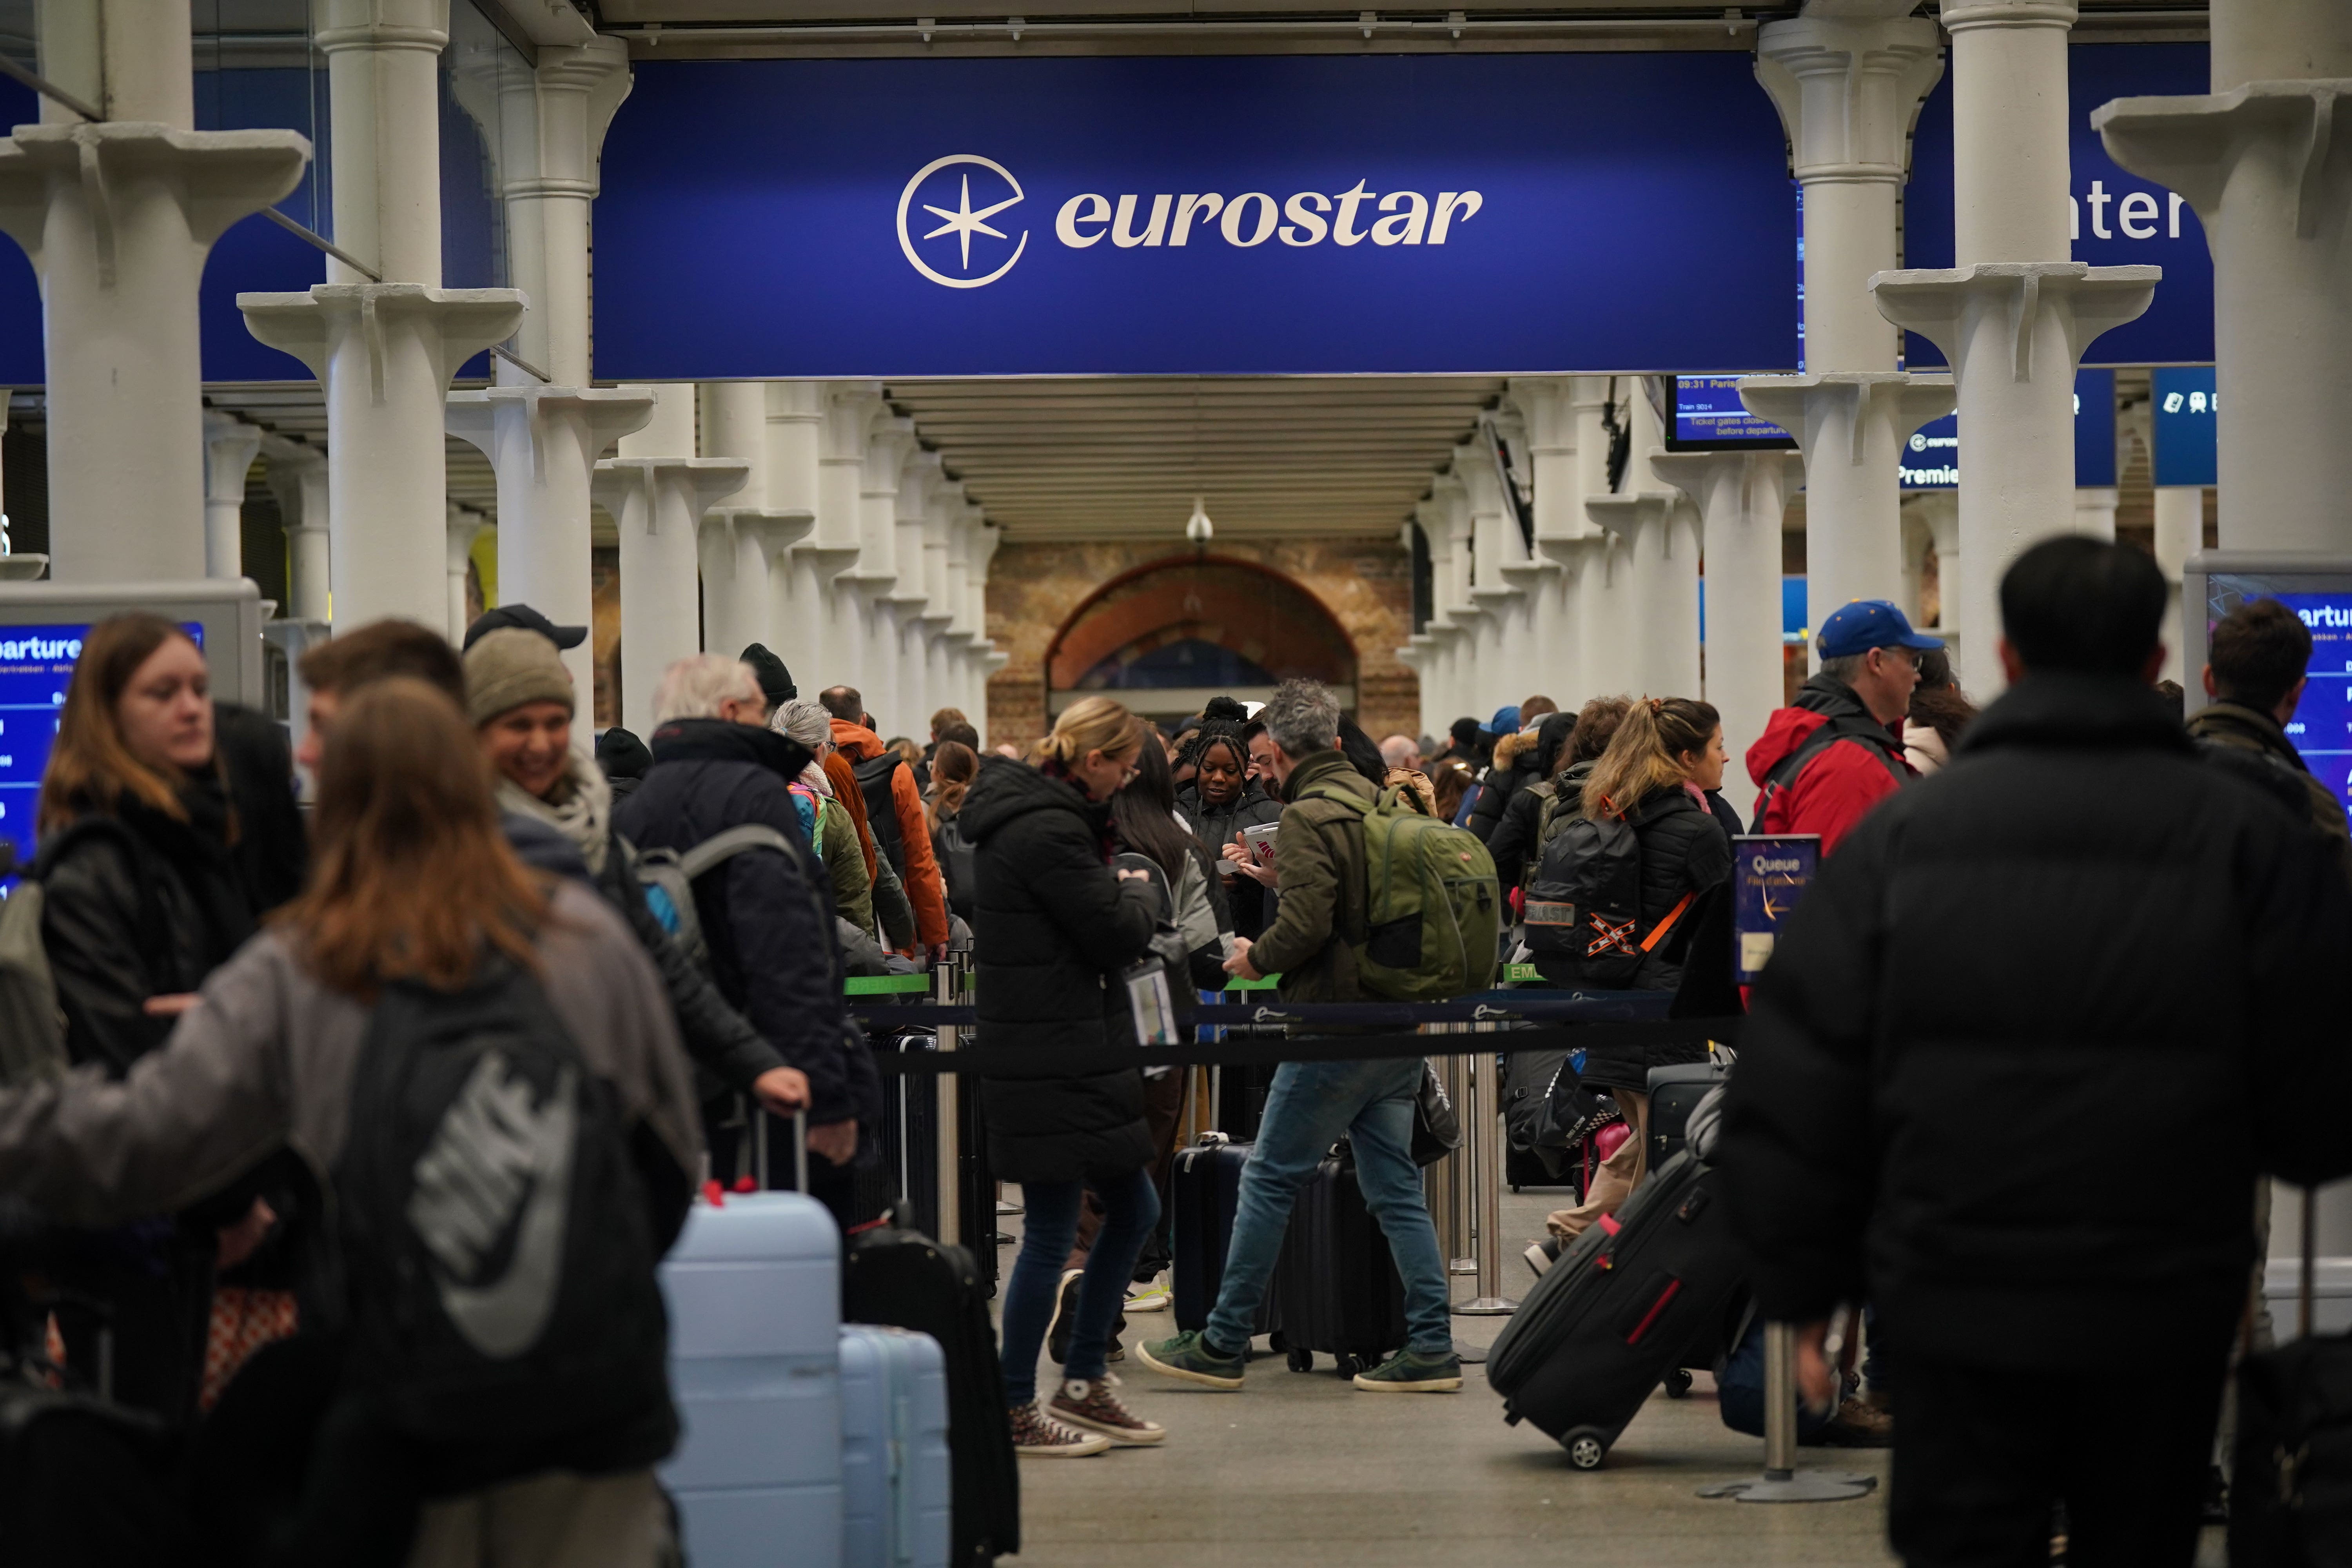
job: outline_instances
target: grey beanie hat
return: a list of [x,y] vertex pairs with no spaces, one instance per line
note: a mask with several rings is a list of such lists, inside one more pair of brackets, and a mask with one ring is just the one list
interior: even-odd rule
[[516,628],[502,628],[487,632],[463,654],[469,722],[478,727],[498,715],[526,703],[542,700],[557,701],[576,713],[576,696],[570,675],[555,645],[538,633]]
[[772,728],[813,750],[831,740],[831,715],[818,702],[804,699],[793,699],[781,704],[772,721]]

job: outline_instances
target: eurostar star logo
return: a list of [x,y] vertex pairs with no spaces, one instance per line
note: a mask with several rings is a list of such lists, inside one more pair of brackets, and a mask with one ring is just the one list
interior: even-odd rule
[[[961,153],[936,159],[918,172],[903,188],[897,213],[897,233],[902,251],[919,274],[938,284],[953,289],[978,289],[1003,278],[1018,262],[1025,248],[1028,230],[1022,229],[1009,258],[981,275],[972,277],[974,235],[984,236],[1001,242],[1013,237],[989,221],[1026,199],[1020,184],[1003,164],[979,154]],[[955,276],[930,264],[917,246],[950,237],[957,243],[951,261],[943,247],[933,253],[943,266],[954,268]],[[941,222],[918,236],[909,227],[909,211],[917,205]],[[973,206],[974,172],[980,174],[982,205]],[[983,246],[982,266],[986,266],[996,247]],[[958,171],[954,182],[933,178],[947,171]],[[930,198],[918,204],[919,194]],[[953,206],[940,204],[953,199]]]

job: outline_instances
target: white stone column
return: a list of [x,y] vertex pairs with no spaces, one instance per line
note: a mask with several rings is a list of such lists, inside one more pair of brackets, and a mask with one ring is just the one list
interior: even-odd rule
[[2116,536],[2116,514],[2119,500],[2118,490],[2114,487],[2078,487],[2074,492],[2074,529],[2084,534],[2112,542]]
[[1581,659],[1576,606],[1577,585],[1596,529],[1583,513],[1579,459],[1578,397],[1591,377],[1514,378],[1508,391],[1525,423],[1533,495],[1536,553],[1551,570],[1534,581],[1535,668],[1564,710],[1570,710],[1591,695]]
[[899,711],[897,594],[899,579],[897,553],[897,507],[904,468],[916,448],[912,421],[894,416],[878,402],[867,435],[860,482],[860,552],[856,563],[836,580],[835,595],[846,612],[856,617],[860,689],[868,711],[892,733],[899,732],[894,714]]
[[1897,373],[1900,334],[1874,307],[1865,282],[1897,263],[1897,205],[1907,174],[1908,137],[1925,98],[1943,73],[1936,23],[1907,16],[1916,0],[1815,0],[1800,17],[1768,24],[1759,30],[1758,74],[1783,119],[1804,200],[1805,368],[1802,376],[1750,378],[1740,383],[1746,406],[1795,434],[1805,458],[1809,583],[1816,603],[1834,605],[1854,598],[1896,598],[1902,583],[1899,469],[1900,445],[1918,425],[1948,410],[1950,391],[1912,396],[1914,378]]
[[2175,190],[2197,211],[2213,255],[2219,481],[2218,539],[2225,550],[2346,551],[2352,540],[2343,500],[2352,492],[2352,447],[2341,427],[2352,400],[2352,273],[2344,263],[2352,200],[2352,9],[2341,0],[2213,0],[2210,96],[2120,99],[2092,113],[2108,151],[2122,166]]
[[698,545],[704,515],[714,501],[741,490],[750,478],[750,464],[740,459],[695,458],[695,387],[673,383],[656,389],[656,413],[642,430],[622,437],[617,457],[597,462],[591,485],[594,501],[614,519],[618,531],[622,600],[621,668],[622,724],[644,738],[654,729],[653,701],[662,674],[674,661],[699,651]]
[[42,0],[37,12],[40,73],[108,116],[96,124],[43,96],[39,119],[0,144],[0,228],[23,247],[40,281],[46,357],[50,577],[62,583],[197,578],[210,574],[197,294],[209,247],[230,225],[293,191],[310,153],[307,140],[291,131],[194,132],[188,0]]
[[1487,689],[1491,668],[1485,655],[1489,614],[1475,595],[1475,521],[1466,483],[1459,472],[1451,468],[1436,476],[1432,484],[1438,526],[1446,540],[1443,550],[1433,552],[1441,567],[1431,626],[1444,626],[1441,657],[1447,669],[1446,683],[1462,714],[1475,714],[1483,721],[1506,699],[1491,698]]
[[1420,530],[1432,563],[1431,611],[1421,630],[1412,635],[1398,655],[1419,677],[1423,733],[1436,733],[1465,711],[1455,693],[1450,648],[1459,631],[1442,612],[1451,567],[1452,539],[1443,521],[1443,510],[1433,498],[1425,498],[1415,504],[1414,523]]
[[2162,637],[2166,653],[2161,678],[2174,679],[2189,689],[2201,672],[2186,668],[2183,583],[2185,563],[2203,547],[2204,494],[2202,488],[2168,486],[2154,489],[2154,555],[2170,588]]
[[926,740],[929,716],[937,705],[930,678],[929,647],[935,628],[928,613],[933,601],[927,574],[926,524],[934,487],[945,484],[942,459],[937,452],[916,449],[908,454],[894,504],[898,583],[887,597],[895,622],[898,714],[892,721],[896,732]]
[[793,600],[809,605],[810,656],[816,663],[807,689],[816,690],[834,684],[858,685],[864,675],[859,637],[863,624],[851,591],[837,584],[840,577],[858,565],[863,542],[862,500],[867,428],[882,406],[878,382],[821,382],[823,422],[819,429],[818,493],[814,531],[792,548]]
[[1651,478],[1650,458],[1663,454],[1663,426],[1640,379],[1629,382],[1633,423],[1631,454],[1622,492],[1586,501],[1587,515],[1623,542],[1622,557],[1612,559],[1611,593],[1624,638],[1623,672],[1631,696],[1690,697],[1699,693],[1698,521],[1696,511],[1678,489],[1634,486]]
[[1942,0],[1941,17],[1953,40],[1956,268],[1882,273],[1870,281],[1880,309],[1895,322],[1935,340],[1953,365],[1960,429],[1971,477],[1959,489],[1960,581],[1944,585],[1969,662],[1966,684],[1980,700],[1996,695],[2005,682],[1990,653],[1999,637],[1998,583],[2011,561],[2035,540],[2074,529],[2074,382],[2083,351],[2095,337],[2145,311],[2161,270],[2153,267],[2090,268],[2069,258],[2067,38],[2077,10],[2074,0]]
[[970,640],[956,634],[963,615],[950,582],[951,539],[958,519],[969,504],[961,483],[946,480],[942,472],[928,489],[926,509],[920,520],[922,574],[927,600],[920,617],[924,634],[923,686],[930,710],[951,705],[971,715],[962,700],[966,693],[959,679],[963,653]]
[[[1810,617],[1816,625],[1837,607],[1859,598],[1899,599],[1902,579],[1899,470],[1903,445],[1920,426],[1950,411],[1956,392],[1951,377],[1881,372],[1839,372],[1792,377],[1751,377],[1739,383],[1743,403],[1759,416],[1775,421],[1796,435],[1803,456]],[[1818,667],[1817,650],[1808,656]]]
[[829,589],[821,589],[793,542],[804,540],[815,527],[822,489],[822,451],[829,384],[817,381],[782,381],[764,384],[766,461],[756,497],[749,487],[738,501],[759,505],[791,522],[776,531],[791,535],[786,546],[770,556],[768,565],[772,647],[795,673],[795,680],[809,695],[823,688],[814,674],[825,661]]
[[1726,745],[1735,761],[1761,735],[1771,712],[1783,704],[1781,623],[1782,522],[1787,495],[1802,480],[1802,463],[1794,455],[1774,452],[1728,451],[1656,455],[1650,461],[1654,475],[1683,491],[1701,510],[1705,571],[1704,697],[1722,713]]
[[967,612],[971,623],[979,628],[980,639],[974,644],[973,670],[973,696],[963,706],[982,731],[984,742],[990,741],[987,718],[989,678],[1011,660],[1009,655],[996,647],[987,633],[986,584],[993,555],[1003,541],[1001,529],[986,524],[977,507],[971,513],[967,558]]
[[205,501],[206,577],[231,579],[246,576],[242,556],[242,511],[250,468],[258,452],[262,430],[222,410],[205,409],[203,417],[205,455]]
[[[469,623],[467,589],[473,545],[488,521],[481,512],[451,500],[446,510],[446,635],[453,646],[461,646]],[[501,584],[503,587],[504,567],[501,561]]]
[[626,44],[620,38],[600,37],[579,45],[541,45],[533,70],[504,72],[498,95],[499,173],[509,244],[508,277],[533,303],[517,335],[518,353],[546,371],[555,384],[584,386],[590,384],[591,300],[589,289],[590,214],[598,189],[601,146],[614,113],[632,88]]
[[1454,448],[1454,469],[1467,492],[1474,548],[1472,600],[1486,617],[1478,629],[1477,661],[1492,689],[1507,693],[1494,703],[1515,702],[1532,689],[1524,684],[1532,678],[1533,632],[1529,611],[1530,584],[1525,573],[1514,575],[1512,568],[1528,568],[1531,559],[1502,487],[1490,433],[1485,432]]
[[[452,395],[448,399],[447,429],[485,452],[497,480],[499,597],[502,603],[528,603],[559,625],[593,626],[590,482],[592,468],[618,437],[646,424],[655,403],[648,387],[584,388],[541,385],[509,385]],[[562,653],[586,710],[593,700],[593,637]]]
[[442,289],[437,59],[447,40],[448,0],[315,0],[316,42],[329,59],[334,237],[339,247],[382,274],[379,283],[329,258],[326,282],[302,293],[242,294],[237,301],[255,337],[301,360],[321,382],[326,393],[333,596],[339,623],[347,627],[391,615],[436,625],[445,618],[446,435],[444,401],[451,376],[470,356],[512,335],[528,302],[513,289]]
[[814,525],[808,510],[769,506],[771,457],[766,386],[758,382],[716,382],[698,387],[698,450],[703,458],[743,464],[747,475],[731,498],[743,504],[709,510],[701,521],[698,544],[703,589],[703,647],[733,658],[755,641],[769,646],[793,669],[795,683],[807,687],[808,678],[797,662],[805,655],[781,620],[776,579],[788,559],[786,552]]
[[318,449],[298,440],[269,434],[263,438],[262,452],[267,463],[265,479],[277,501],[288,537],[289,603],[284,613],[289,618],[327,622],[331,613],[330,510],[327,460]]

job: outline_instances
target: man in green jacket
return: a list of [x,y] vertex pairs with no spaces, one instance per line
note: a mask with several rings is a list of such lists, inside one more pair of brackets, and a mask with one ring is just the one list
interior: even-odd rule
[[[1374,1392],[1455,1392],[1461,1387],[1460,1365],[1452,1345],[1449,1282],[1411,1151],[1413,1107],[1424,1068],[1419,1058],[1380,1060],[1289,1062],[1278,1067],[1243,1178],[1219,1298],[1206,1327],[1139,1348],[1141,1363],[1172,1377],[1222,1390],[1240,1390],[1253,1327],[1298,1193],[1339,1136],[1349,1139],[1365,1202],[1386,1236],[1406,1289],[1407,1347],[1389,1362],[1355,1378],[1356,1388]],[[1279,906],[1274,923],[1253,943],[1237,937],[1227,970],[1251,979],[1278,972],[1285,1003],[1364,1001],[1356,948],[1365,936],[1368,889],[1361,812],[1324,797],[1335,792],[1370,805],[1376,793],[1337,750],[1340,709],[1328,689],[1314,681],[1284,682],[1259,716],[1274,743],[1273,768],[1286,804],[1275,846]]]

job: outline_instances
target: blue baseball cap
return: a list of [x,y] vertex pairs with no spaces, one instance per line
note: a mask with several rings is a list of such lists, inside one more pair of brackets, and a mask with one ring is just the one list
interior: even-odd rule
[[1822,623],[1818,635],[1819,654],[1824,658],[1837,658],[1865,653],[1876,647],[1899,647],[1920,650],[1942,648],[1943,639],[1916,632],[1902,611],[1894,603],[1884,600],[1854,600],[1838,609]]
[[1517,705],[1506,705],[1497,709],[1490,721],[1486,731],[1490,737],[1498,737],[1516,732],[1518,727],[1518,717],[1519,710]]

